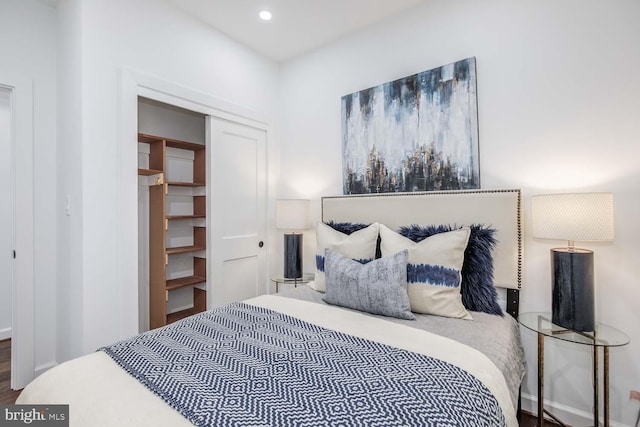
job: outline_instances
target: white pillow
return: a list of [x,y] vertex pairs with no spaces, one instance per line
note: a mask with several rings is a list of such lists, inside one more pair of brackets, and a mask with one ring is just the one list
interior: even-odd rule
[[409,250],[407,271],[408,293],[412,312],[431,314],[454,318],[473,319],[464,306],[460,292],[461,274],[462,267],[464,260],[464,254],[470,234],[470,228],[463,228],[431,236],[417,243],[391,230],[384,225],[380,225],[381,249],[382,256],[389,256],[405,249]]
[[378,236],[379,224],[374,223],[365,228],[348,235],[337,231],[322,222],[318,222],[316,232],[317,241],[316,252],[316,271],[313,285],[309,284],[315,291],[325,292],[326,289],[325,284],[324,263],[325,249],[329,248],[334,250],[349,258],[362,262],[369,262],[375,258],[376,248]]

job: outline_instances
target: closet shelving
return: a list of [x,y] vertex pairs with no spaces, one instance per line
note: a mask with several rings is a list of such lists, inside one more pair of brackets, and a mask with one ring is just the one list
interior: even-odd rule
[[[149,188],[149,324],[151,329],[163,326],[206,309],[206,291],[196,286],[206,284],[206,259],[201,255],[206,250],[206,227],[193,223],[192,243],[184,246],[167,246],[167,232],[175,222],[187,220],[198,220],[201,224],[206,217],[206,196],[200,194],[206,185],[206,158],[205,145],[139,133],[137,142],[149,144],[149,155],[148,168],[138,168],[138,175],[151,177]],[[167,147],[193,151],[193,179],[189,181],[171,181],[167,179]],[[193,188],[192,201],[193,209],[191,214],[167,214],[167,197],[172,187]],[[193,307],[167,314],[167,302],[169,298],[169,292],[184,287],[193,287]],[[192,274],[170,279],[167,279],[167,270],[173,256],[179,254],[192,254],[193,264]]]

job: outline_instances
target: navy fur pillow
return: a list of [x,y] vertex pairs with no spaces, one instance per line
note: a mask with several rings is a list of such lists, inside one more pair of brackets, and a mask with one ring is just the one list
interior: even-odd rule
[[[492,251],[496,244],[495,229],[481,225],[475,224],[470,226],[471,231],[467,247],[465,251],[465,256],[461,274],[462,274],[461,292],[463,305],[469,310],[504,316],[503,312],[498,303],[497,292],[493,283],[493,262]],[[424,226],[412,225],[400,227],[399,233],[415,242],[418,242],[432,235],[449,231],[460,228],[452,225]]]
[[[348,222],[335,222],[331,220],[325,223],[325,224],[337,231],[348,235],[365,228],[371,224],[354,223]],[[378,237],[376,248],[376,252],[375,259],[381,258],[380,241],[380,237]]]
[[329,221],[324,224],[329,226],[335,230],[344,234],[349,235],[355,232],[365,228],[371,224],[366,224],[346,222],[339,222]]

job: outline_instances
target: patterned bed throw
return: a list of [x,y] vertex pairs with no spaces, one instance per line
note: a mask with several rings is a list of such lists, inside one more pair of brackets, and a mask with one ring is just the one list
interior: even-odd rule
[[242,303],[235,303],[218,309],[207,311],[160,329],[151,331],[102,349],[130,374],[196,425],[203,426],[504,426],[505,420],[497,401],[480,381],[462,369],[437,359],[326,329],[274,311]]

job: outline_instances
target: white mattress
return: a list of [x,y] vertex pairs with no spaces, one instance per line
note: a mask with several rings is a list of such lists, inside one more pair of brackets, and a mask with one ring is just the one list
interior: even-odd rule
[[[188,426],[192,424],[122,369],[105,352],[97,352],[65,363],[44,373],[25,388],[17,400],[18,404],[70,404],[70,426]],[[418,353],[444,360],[465,370],[473,375],[489,389],[499,402],[509,426],[518,426],[508,386],[500,369],[483,353],[462,343],[419,329],[391,322],[383,319],[336,307],[288,298],[268,295],[250,299],[246,303],[278,311],[317,325]]]

